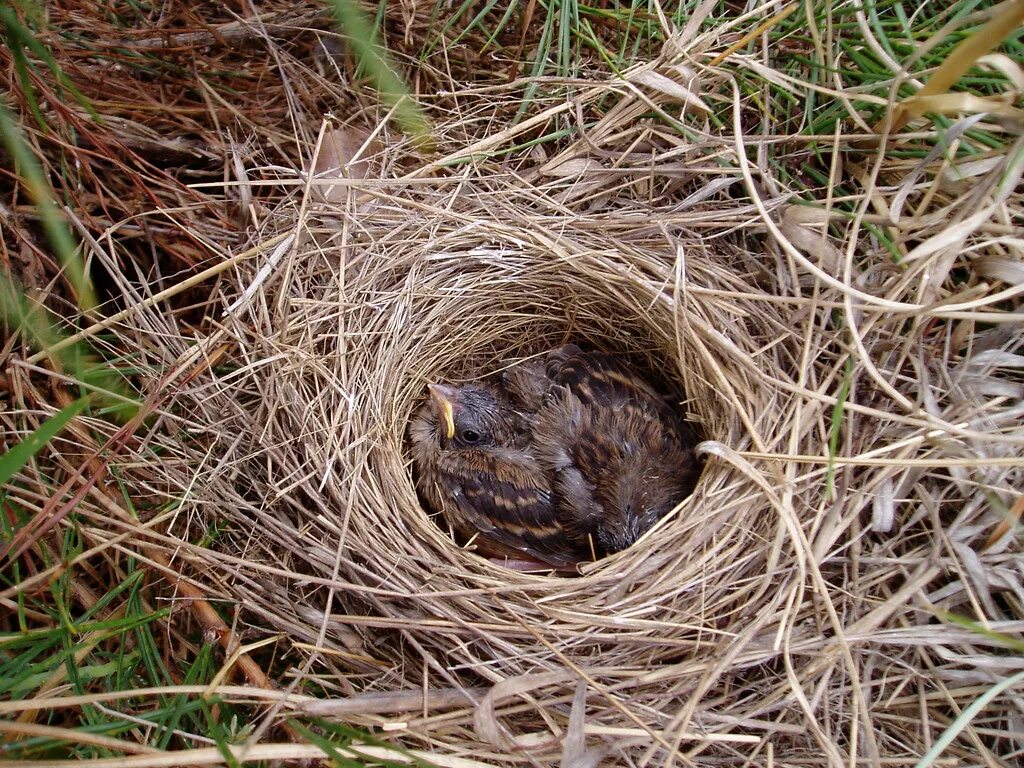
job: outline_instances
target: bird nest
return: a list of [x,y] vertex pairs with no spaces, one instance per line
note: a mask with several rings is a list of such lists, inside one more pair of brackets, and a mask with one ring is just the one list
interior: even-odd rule
[[[441,764],[635,764],[647,755],[684,764],[699,755],[730,765],[782,754],[796,762],[841,764],[851,753],[898,759],[921,752],[933,737],[925,730],[949,723],[947,693],[989,681],[995,654],[975,663],[977,646],[994,640],[937,622],[935,605],[954,611],[976,599],[1012,620],[1020,587],[1019,556],[1008,536],[982,545],[999,519],[994,505],[1016,481],[1012,441],[986,440],[987,433],[1012,428],[1012,408],[977,382],[999,377],[964,358],[960,384],[925,390],[930,363],[920,355],[933,327],[903,273],[848,264],[816,225],[777,201],[690,197],[682,185],[653,197],[643,169],[631,185],[610,174],[577,205],[568,193],[595,168],[584,162],[531,184],[492,165],[442,178],[352,183],[340,197],[305,189],[267,219],[260,247],[238,260],[219,288],[220,325],[200,351],[226,350],[233,365],[184,384],[176,399],[183,430],[153,433],[168,458],[161,470],[185,500],[170,533],[183,543],[215,527],[214,545],[180,549],[214,595],[239,606],[246,639],[276,635],[289,670],[281,684],[319,696],[292,704],[308,714],[343,717],[408,747],[427,749]],[[576,577],[516,572],[463,547],[420,506],[412,478],[406,428],[430,381],[470,381],[569,340],[615,353],[685,397],[685,416],[701,434],[705,469],[694,493],[631,548],[580,568]],[[959,572],[936,542],[951,534],[960,553],[976,552],[968,570]],[[927,673],[921,648],[944,648]],[[973,564],[983,556],[999,572],[998,581]]]
[[[485,217],[492,190],[463,191],[466,206],[446,217],[440,204],[446,190],[442,186],[362,212],[357,238],[326,216],[278,269],[281,276],[231,310],[224,324],[244,366],[197,392],[220,456],[199,497],[233,500],[210,509],[236,546],[230,590],[268,629],[284,632],[308,655],[312,644],[337,677],[335,686],[357,671],[366,691],[418,688],[470,691],[488,704],[463,723],[426,720],[422,736],[466,748],[531,746],[537,757],[561,752],[560,741],[537,726],[570,706],[577,683],[593,678],[588,726],[628,729],[627,743],[661,743],[667,723],[678,718],[680,736],[696,727],[679,707],[713,662],[737,674],[734,657],[769,630],[802,574],[799,515],[780,498],[787,479],[752,468],[739,451],[771,449],[762,435],[783,435],[798,398],[792,386],[801,345],[768,295],[748,283],[757,261],[742,249],[652,227],[613,241],[587,217],[561,222],[557,236],[528,218]],[[469,381],[568,340],[619,353],[635,368],[686,395],[685,414],[710,441],[703,449],[714,456],[694,494],[630,549],[579,568],[578,578],[516,572],[460,546],[416,498],[406,428],[430,381]],[[647,714],[635,723],[620,707],[624,697]],[[821,486],[821,477],[810,476],[791,489]],[[507,191],[510,210],[529,201]],[[267,568],[291,578],[259,578]]]

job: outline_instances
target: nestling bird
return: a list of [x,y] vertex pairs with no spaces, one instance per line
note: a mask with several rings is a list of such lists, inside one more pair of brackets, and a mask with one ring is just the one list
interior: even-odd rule
[[531,430],[533,453],[551,477],[557,515],[575,549],[599,556],[619,551],[631,545],[692,491],[700,468],[692,449],[696,440],[662,395],[632,371],[607,354],[586,352],[571,343],[549,354],[541,366],[533,362],[510,370],[503,379],[513,401],[536,412]]
[[477,536],[482,554],[534,559],[560,568],[577,562],[553,506],[550,474],[544,471],[530,449],[529,421],[496,385],[455,387],[429,384],[430,399],[413,418],[409,430],[417,476],[417,489],[430,507],[441,514],[460,535],[468,539]]
[[543,357],[511,368],[496,381],[459,388],[430,384],[430,401],[421,408],[409,426],[419,490],[424,500],[466,538],[478,533],[485,553],[529,557],[560,568],[626,548],[692,491],[698,468],[692,449],[693,440],[664,398],[638,376],[610,356],[567,345]]

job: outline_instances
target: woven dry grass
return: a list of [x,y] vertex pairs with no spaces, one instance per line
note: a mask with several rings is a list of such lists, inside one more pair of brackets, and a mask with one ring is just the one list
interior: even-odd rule
[[[111,527],[101,507],[81,512],[98,546],[161,550],[210,600],[237,607],[237,630],[248,643],[275,636],[290,697],[270,710],[345,718],[445,765],[912,765],[963,710],[1023,664],[997,636],[942,621],[941,611],[962,614],[1009,635],[1024,629],[1024,561],[1013,523],[1022,506],[1021,251],[1013,224],[1019,214],[1020,144],[971,170],[971,185],[951,180],[939,156],[916,163],[891,160],[869,145],[858,169],[856,215],[835,212],[826,188],[817,207],[794,207],[782,181],[748,159],[779,136],[747,136],[744,105],[735,100],[735,122],[722,132],[694,117],[691,142],[665,132],[647,114],[679,112],[677,83],[708,99],[738,99],[729,77],[709,70],[688,82],[683,57],[669,51],[624,78],[570,85],[570,100],[551,101],[537,131],[563,116],[584,122],[600,99],[605,117],[553,153],[505,150],[532,132],[500,127],[514,87],[464,88],[433,103],[441,159],[425,162],[382,127],[366,177],[315,179],[281,170],[292,195],[261,217],[255,248],[229,262],[207,311],[213,329],[196,339],[138,300],[110,328],[112,348],[135,350],[140,371],[175,395],[120,468],[140,497],[171,508],[127,531]],[[467,380],[568,339],[616,350],[686,394],[685,410],[705,436],[706,469],[695,494],[632,548],[564,578],[513,572],[460,548],[420,509],[411,480],[404,430],[428,380]],[[1007,766],[1024,747],[1020,682],[994,696],[947,750],[948,759]],[[211,354],[228,361],[195,378],[179,375]],[[902,252],[899,266],[871,232],[883,227]],[[303,112],[308,137],[321,118]],[[195,544],[213,528],[212,546]]]
[[[766,761],[773,754],[792,764],[840,764],[856,753],[872,760],[918,756],[963,704],[1020,664],[994,641],[938,621],[938,608],[983,617],[1004,631],[1020,629],[1021,559],[1012,533],[987,542],[1020,483],[1020,383],[1001,371],[1019,340],[996,290],[972,278],[952,296],[934,276],[943,263],[969,270],[961,250],[940,249],[895,270],[853,223],[831,222],[841,235],[831,237],[744,172],[722,176],[758,195],[758,206],[716,194],[713,205],[688,196],[708,183],[687,170],[709,147],[696,145],[663,162],[660,151],[597,160],[582,146],[547,164],[563,170],[526,184],[514,164],[475,164],[446,175],[356,180],[329,205],[318,201],[325,185],[303,186],[265,222],[265,237],[287,233],[286,241],[239,265],[221,287],[222,326],[201,347],[228,343],[236,368],[184,387],[167,422],[148,442],[164,459],[158,475],[182,501],[168,530],[183,542],[176,552],[216,595],[239,606],[252,634],[281,633],[279,648],[294,668],[293,685],[335,693],[341,701],[298,708],[392,727],[391,737],[434,754],[497,762],[605,764]],[[420,509],[411,482],[404,430],[427,381],[471,378],[568,338],[620,351],[685,390],[688,412],[706,435],[707,468],[695,494],[636,546],[567,578],[517,574],[458,547]],[[1003,756],[1015,747],[1013,698],[971,728],[958,749]],[[949,200],[913,220],[918,241],[947,232]],[[1008,242],[982,223],[970,236],[979,250]],[[400,145],[377,144],[379,167],[399,168]],[[220,529],[214,551],[187,546],[208,525]],[[843,423],[831,483],[827,447],[836,417]],[[658,141],[641,122],[625,122],[615,131]],[[850,391],[841,418],[834,411],[843,387]],[[734,140],[707,140],[728,156]]]

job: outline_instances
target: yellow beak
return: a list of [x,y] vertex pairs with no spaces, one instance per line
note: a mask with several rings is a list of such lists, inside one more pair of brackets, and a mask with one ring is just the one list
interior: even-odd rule
[[444,424],[446,439],[451,440],[455,435],[455,429],[453,409],[453,403],[457,396],[457,390],[450,386],[430,384],[428,388],[439,419]]

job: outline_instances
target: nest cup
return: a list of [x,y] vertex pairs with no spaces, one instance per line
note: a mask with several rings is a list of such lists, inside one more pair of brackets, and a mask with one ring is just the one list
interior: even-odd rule
[[[690,378],[682,361],[686,357],[685,340],[673,336],[672,303],[655,287],[646,298],[640,290],[632,295],[608,291],[599,271],[616,267],[615,254],[555,262],[483,248],[472,251],[429,258],[432,277],[426,279],[408,306],[395,306],[395,312],[411,317],[409,332],[396,342],[396,348],[383,351],[385,359],[398,352],[407,366],[395,372],[400,382],[410,382],[414,398],[409,401],[410,389],[402,386],[389,393],[402,402],[399,419],[388,425],[388,449],[371,458],[370,475],[391,473],[394,486],[401,486],[405,474],[393,475],[401,465],[395,461],[403,416],[419,407],[424,382],[467,382],[495,372],[529,355],[546,351],[566,341],[614,352],[679,403],[685,391],[681,379]],[[404,503],[402,509],[420,520],[414,504]],[[445,548],[453,545],[447,534],[435,546]],[[694,420],[700,418],[695,399],[689,413]],[[445,521],[438,515],[432,519],[445,532]],[[647,539],[642,548],[657,544],[656,537]],[[473,560],[459,559],[469,568]],[[417,361],[431,361],[426,369]]]
[[[218,546],[234,548],[225,583],[227,594],[249,608],[254,625],[289,636],[303,657],[313,642],[322,650],[313,676],[350,691],[349,677],[357,675],[362,691],[428,688],[464,689],[519,681],[516,693],[533,690],[526,704],[518,695],[463,718],[476,719],[472,729],[452,733],[440,724],[424,725],[434,743],[458,750],[477,740],[503,749],[535,743],[549,717],[565,717],[583,666],[609,691],[625,687],[657,722],[681,707],[701,675],[700,666],[761,626],[790,569],[776,567],[784,526],[752,482],[727,461],[711,459],[694,493],[631,548],[581,568],[578,579],[515,572],[459,546],[422,508],[414,488],[406,428],[430,381],[464,382],[569,340],[622,354],[629,364],[686,397],[685,414],[704,437],[735,449],[750,445],[745,418],[771,430],[779,394],[761,387],[758,364],[777,366],[785,339],[759,358],[754,353],[784,325],[769,307],[719,297],[719,291],[738,291],[747,256],[722,249],[713,254],[696,236],[667,244],[662,234],[611,246],[598,230],[566,227],[555,244],[528,225],[498,224],[485,234],[452,220],[418,216],[418,207],[389,208],[362,219],[363,235],[354,243],[326,230],[293,253],[272,280],[224,322],[246,364],[227,379],[197,393],[195,404],[213,421],[228,472],[216,472],[195,496],[219,500],[214,511],[225,533]],[[609,725],[635,725],[620,711],[604,708],[599,718]],[[239,290],[252,284],[258,264],[240,276]]]
[[[622,277],[628,266],[616,251],[554,260],[548,253],[481,247],[472,250],[428,253],[405,273],[395,273],[392,287],[375,286],[374,292],[388,296],[373,302],[372,321],[397,331],[365,334],[358,353],[365,361],[351,367],[353,441],[370,446],[347,471],[353,478],[365,503],[355,506],[349,522],[352,553],[389,570],[429,568],[429,560],[455,567],[445,575],[454,583],[496,579],[523,584],[557,599],[566,588],[560,578],[517,574],[486,561],[460,546],[425,513],[414,492],[407,442],[407,421],[422,402],[425,383],[443,381],[467,382],[569,340],[623,354],[635,368],[688,395],[687,408],[701,433],[725,434],[728,404],[688,363],[698,357],[689,344],[675,300],[654,275]],[[700,511],[703,494],[699,492],[648,535],[611,561],[583,567],[584,583],[567,590],[566,600],[578,601],[581,588],[610,589],[617,594],[637,588],[655,562],[666,564],[701,543],[692,539],[707,521]],[[432,573],[423,583],[437,584],[438,575]],[[498,598],[508,606],[509,596]],[[484,606],[492,614],[496,606]]]

